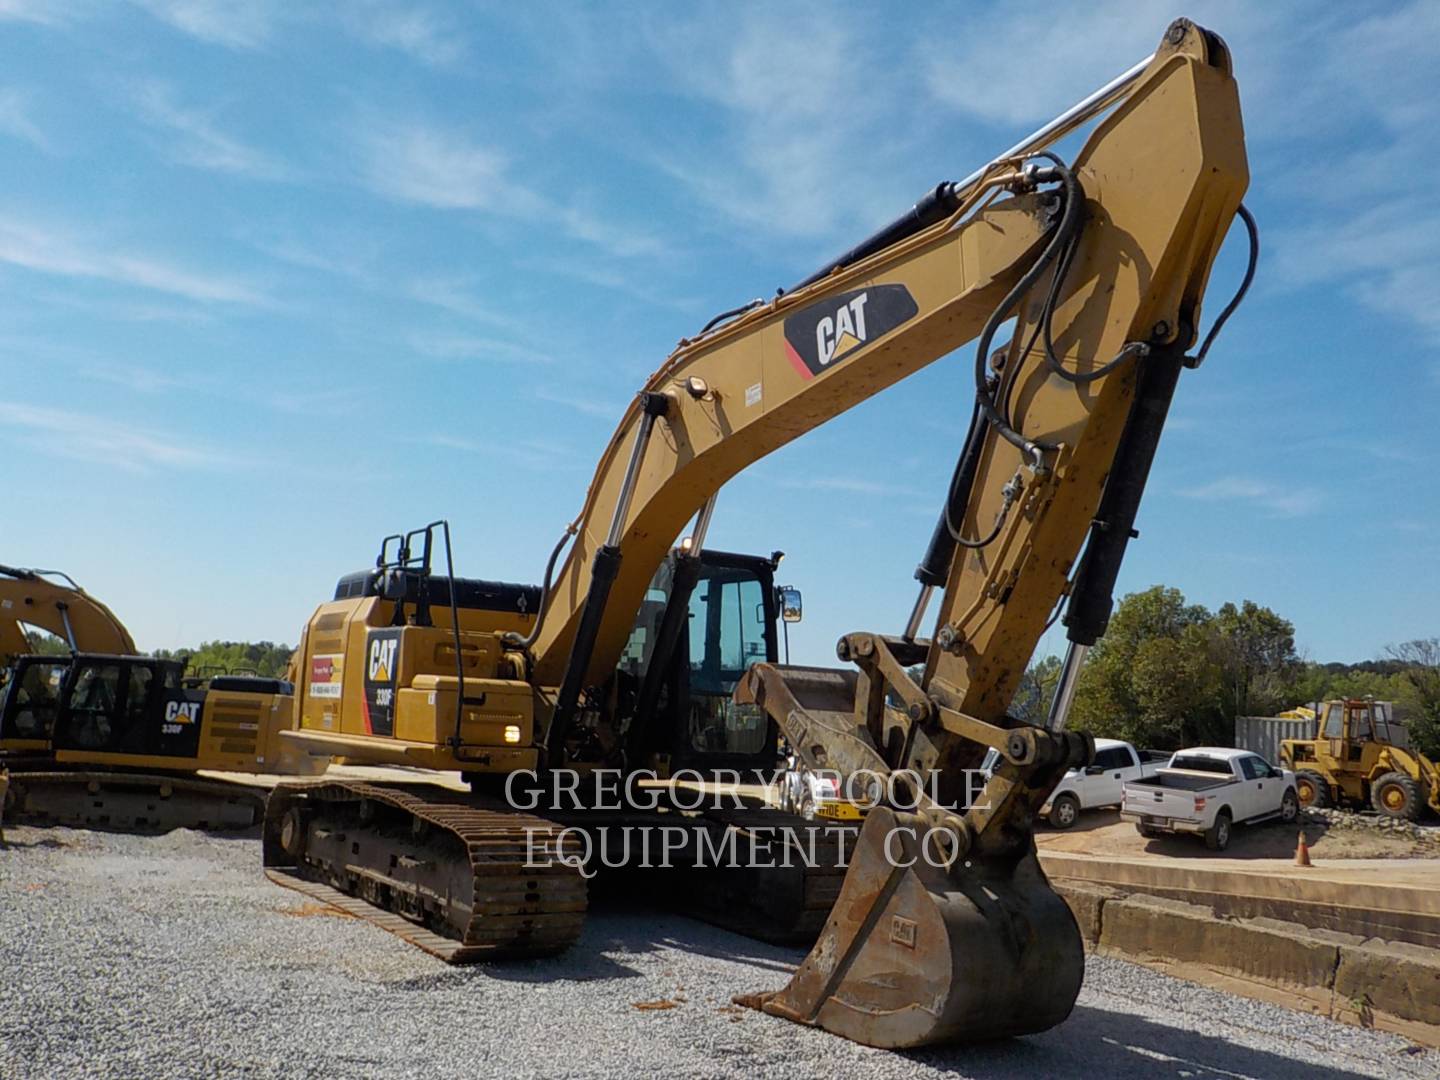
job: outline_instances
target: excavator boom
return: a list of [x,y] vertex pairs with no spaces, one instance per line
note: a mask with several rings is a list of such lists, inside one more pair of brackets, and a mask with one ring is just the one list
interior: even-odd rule
[[108,607],[88,594],[66,575],[53,571],[44,571],[0,565],[0,664],[7,664],[16,657],[33,651],[26,628],[41,629],[61,639],[72,652],[85,651],[116,653],[135,653],[135,645],[128,631]]

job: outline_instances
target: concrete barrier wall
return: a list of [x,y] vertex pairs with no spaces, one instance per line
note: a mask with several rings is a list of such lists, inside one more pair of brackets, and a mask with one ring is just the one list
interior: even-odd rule
[[1129,893],[1109,887],[1061,881],[1054,884],[1075,915],[1088,949],[1159,967],[1175,975],[1365,1026],[1394,1031],[1431,1046],[1440,1046],[1440,950],[1313,928],[1269,918],[1236,919],[1218,916],[1212,908],[1169,898]]

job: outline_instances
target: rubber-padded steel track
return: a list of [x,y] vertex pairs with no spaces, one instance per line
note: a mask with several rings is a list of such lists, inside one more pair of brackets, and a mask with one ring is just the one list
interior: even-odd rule
[[264,789],[183,775],[94,770],[12,770],[7,818],[17,823],[163,831],[178,828],[224,831],[250,829],[262,819],[267,794]]
[[267,809],[263,841],[264,863],[270,879],[377,925],[449,963],[554,955],[572,944],[582,929],[587,899],[586,881],[574,867],[561,864],[563,828],[545,819],[506,808],[489,808],[471,796],[425,785],[383,786],[358,782],[279,785],[272,793]]

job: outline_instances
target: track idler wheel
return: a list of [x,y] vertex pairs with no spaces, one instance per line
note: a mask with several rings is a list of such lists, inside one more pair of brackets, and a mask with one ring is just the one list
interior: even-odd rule
[[286,809],[280,823],[279,832],[279,844],[284,853],[292,859],[298,861],[304,853],[306,834],[306,824],[303,813],[298,805],[293,805]]
[[821,936],[788,985],[781,991],[735,998],[736,1002],[874,1046],[888,1049],[1001,1038],[1046,1030],[1069,1017],[1085,971],[1083,945],[1075,919],[1040,871],[1032,841],[1018,858],[1000,859],[961,853],[941,842],[923,817],[878,807],[867,816],[838,899]]

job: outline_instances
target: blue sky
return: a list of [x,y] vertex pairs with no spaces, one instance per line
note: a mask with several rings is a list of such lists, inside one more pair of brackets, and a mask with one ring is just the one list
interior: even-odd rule
[[[145,649],[219,638],[291,640],[340,573],[369,564],[380,535],[445,515],[455,527],[459,573],[535,581],[626,401],[680,338],[721,310],[800,278],[945,179],[958,178],[1153,49],[1175,8],[1147,2],[1077,4],[1073,14],[1013,4],[890,5],[303,4],[233,0],[0,0],[0,372],[0,447],[8,496],[0,523],[0,562],[63,568],[116,609]],[[1293,619],[1302,651],[1313,659],[1361,660],[1400,640],[1440,633],[1440,504],[1430,446],[1440,415],[1440,97],[1440,4],[1294,5],[1190,2],[1184,9],[1232,45],[1247,116],[1254,210],[1266,245],[1257,286],[1202,370],[1185,375],[1121,581],[1121,592],[1167,582],[1206,605],[1251,598]],[[781,575],[806,591],[807,620],[791,634],[795,660],[826,663],[841,632],[902,627],[920,557],[970,412],[966,349],[752,467],[721,493],[712,545],[789,555]],[[1243,268],[1237,235],[1213,278],[1212,318]]]

